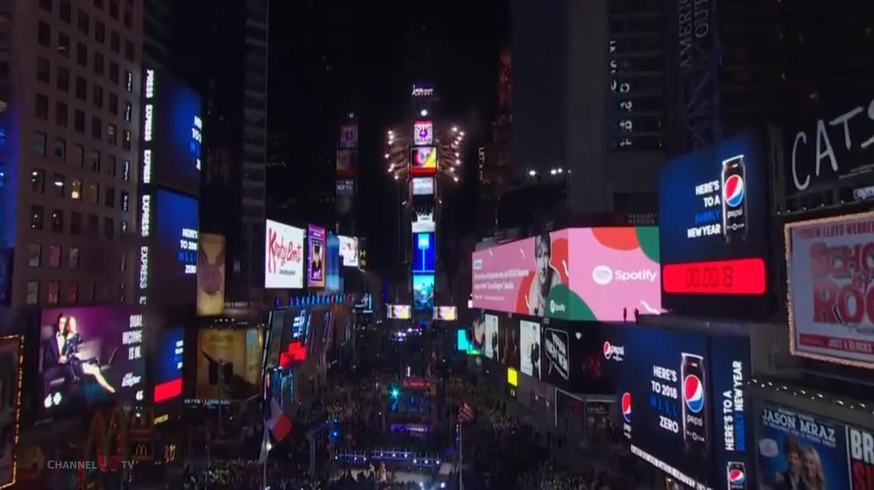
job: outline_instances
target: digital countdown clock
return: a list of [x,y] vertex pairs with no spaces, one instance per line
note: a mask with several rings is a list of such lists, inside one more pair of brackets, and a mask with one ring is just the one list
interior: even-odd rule
[[766,290],[766,269],[764,260],[760,258],[708,261],[665,265],[663,269],[663,289],[665,293],[686,294],[729,295],[764,295]]

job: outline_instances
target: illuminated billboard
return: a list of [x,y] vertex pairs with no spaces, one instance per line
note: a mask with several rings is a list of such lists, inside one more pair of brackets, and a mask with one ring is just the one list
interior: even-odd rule
[[433,320],[444,321],[453,321],[457,320],[457,308],[453,306],[435,306],[433,310]]
[[434,194],[434,177],[413,177],[412,180],[412,194],[415,196],[424,195],[429,196]]
[[[196,196],[200,190],[201,146],[203,128],[201,116],[201,99],[195,91],[172,77],[168,71],[146,68],[143,129],[142,182],[146,184],[154,184]],[[123,134],[119,138],[130,137]]]
[[386,305],[387,314],[387,318],[392,319],[405,320],[409,320],[411,317],[411,305],[390,304]]
[[326,284],[326,232],[325,228],[314,225],[308,225],[307,234],[307,286],[311,288],[323,288]]
[[297,289],[303,288],[304,266],[304,230],[266,219],[265,230],[265,289],[284,289],[288,288]]
[[413,233],[419,233],[434,232],[436,228],[433,209],[415,209],[411,228]]
[[197,282],[198,242],[198,201],[191,197],[164,189],[153,192],[145,192],[141,195],[140,234],[144,240],[140,246],[139,261],[139,276],[140,304],[146,304],[151,301],[162,305],[189,304],[195,298]]
[[[261,371],[263,347],[263,337],[259,329],[203,328],[198,333],[196,372],[196,397],[202,399],[237,399],[251,396],[258,392],[261,381]],[[224,377],[229,374],[229,378]]]
[[412,237],[413,241],[412,250],[412,270],[414,273],[423,272],[435,272],[436,263],[436,238],[434,233],[414,233]]
[[164,330],[160,333],[157,350],[152,367],[154,377],[153,402],[158,403],[170,400],[181,396],[183,391],[184,330],[181,326]]
[[432,175],[436,174],[438,166],[438,161],[437,148],[434,146],[411,147],[410,166],[410,175]]
[[344,149],[356,149],[358,146],[359,133],[357,124],[353,123],[345,124],[340,127],[340,132],[338,140],[338,147]]
[[526,320],[520,320],[519,324],[520,332],[520,346],[521,352],[520,369],[523,373],[540,380],[541,372],[541,353],[540,324],[538,323]]
[[340,273],[341,263],[342,259],[340,255],[340,239],[334,234],[329,232],[327,237],[326,250],[326,272],[325,287],[327,291],[336,292],[342,289]]
[[144,325],[142,309],[125,306],[104,306],[45,309],[41,313],[39,379],[42,384],[42,407],[51,411],[66,407],[75,410],[86,405],[118,398],[124,401],[144,401],[145,390],[144,365],[142,346]]
[[0,468],[0,488],[5,488],[14,484],[19,477],[18,465],[24,463],[20,460],[17,445],[19,441],[19,423],[21,400],[22,368],[21,364],[22,340],[19,336],[0,337],[0,413],[4,414],[0,422]]
[[489,310],[577,321],[621,321],[638,311],[644,314],[657,314],[661,312],[658,231],[657,227],[605,227],[601,228],[571,228],[475,251],[472,257],[472,307]]
[[412,278],[413,292],[413,309],[417,311],[430,310],[434,307],[435,283],[435,278],[434,274],[413,274]]
[[199,236],[199,243],[197,269],[197,316],[204,316],[221,315],[224,310],[226,242],[224,236],[202,232]]
[[359,265],[358,238],[354,237],[339,235],[340,251],[340,255],[342,259],[343,266],[348,267],[358,267]]
[[485,314],[483,318],[485,340],[484,338],[484,353],[487,358],[495,360],[500,359],[499,326],[499,320],[497,316],[493,315]]
[[787,224],[785,229],[787,250],[786,254],[789,289],[788,296],[790,336],[790,346],[793,354],[816,359],[874,369],[874,287],[871,283],[869,269],[874,261],[874,212],[863,213]]
[[413,142],[415,146],[424,146],[433,144],[433,124],[431,120],[419,120],[414,122],[414,140]]
[[352,178],[356,176],[357,172],[357,162],[358,154],[357,150],[350,150],[338,149],[336,152],[336,174],[338,178]]

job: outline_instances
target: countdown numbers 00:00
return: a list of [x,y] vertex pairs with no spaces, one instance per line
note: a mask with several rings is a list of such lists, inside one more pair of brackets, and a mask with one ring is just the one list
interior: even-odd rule
[[686,271],[686,286],[690,288],[700,289],[713,288],[730,288],[733,284],[734,268],[730,266],[700,266],[698,267],[688,267]]

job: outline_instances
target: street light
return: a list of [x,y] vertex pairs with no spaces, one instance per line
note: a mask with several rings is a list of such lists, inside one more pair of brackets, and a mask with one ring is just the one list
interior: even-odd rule
[[532,169],[528,171],[529,176],[533,177],[537,175],[537,174],[536,170]]
[[424,117],[428,116],[428,111],[427,109],[423,109],[420,111],[420,115],[423,117]]

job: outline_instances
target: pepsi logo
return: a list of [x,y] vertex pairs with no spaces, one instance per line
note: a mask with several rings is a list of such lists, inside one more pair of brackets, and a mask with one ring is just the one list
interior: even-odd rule
[[620,346],[612,345],[609,341],[605,341],[603,345],[603,355],[606,360],[614,360],[620,363],[623,359],[625,354],[624,350],[624,346]]
[[745,472],[741,469],[737,468],[733,468],[729,470],[728,478],[730,484],[735,485],[741,485],[745,484]]
[[689,375],[684,379],[683,390],[684,401],[687,407],[692,413],[698,413],[702,411],[704,407],[705,398],[704,393],[704,387],[703,383],[699,377],[695,375]]
[[731,207],[737,207],[743,203],[745,191],[745,186],[743,178],[739,175],[731,175],[725,180],[724,187],[724,199],[727,205]]
[[623,418],[626,423],[631,423],[632,407],[632,395],[628,392],[624,392],[621,397],[621,405]]

